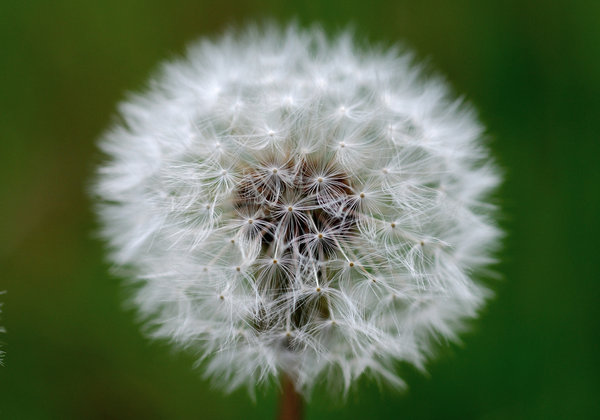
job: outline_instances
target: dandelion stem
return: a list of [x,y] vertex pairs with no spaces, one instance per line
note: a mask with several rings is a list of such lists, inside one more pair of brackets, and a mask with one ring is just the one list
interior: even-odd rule
[[293,381],[288,376],[284,374],[282,380],[282,391],[280,399],[279,415],[278,420],[301,420],[303,416],[303,404],[302,397],[297,393]]

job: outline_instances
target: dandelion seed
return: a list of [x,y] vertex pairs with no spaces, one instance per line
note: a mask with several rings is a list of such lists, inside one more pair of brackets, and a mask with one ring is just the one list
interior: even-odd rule
[[365,51],[355,46],[347,32],[329,40],[319,29],[301,30],[293,26],[285,30],[254,30],[192,45],[185,58],[164,65],[147,92],[130,98],[120,108],[123,121],[107,131],[100,143],[108,158],[99,169],[94,189],[99,201],[98,211],[113,262],[135,276],[137,285],[134,300],[142,317],[152,326],[152,335],[198,351],[207,374],[228,391],[246,385],[252,391],[258,383],[285,373],[296,389],[308,396],[321,378],[346,390],[362,375],[370,375],[401,387],[396,361],[409,362],[421,368],[438,338],[454,339],[464,321],[474,316],[489,293],[473,276],[493,260],[490,255],[500,238],[487,197],[500,180],[482,142],[482,129],[470,107],[451,97],[441,80],[427,81],[409,55]]
[[[5,352],[2,350],[0,350],[0,367],[3,366],[3,361]],[[0,326],[0,333],[5,333],[6,331],[4,327]],[[0,316],[2,313],[2,303],[0,303]],[[0,291],[0,295],[1,295],[7,292],[4,291]]]

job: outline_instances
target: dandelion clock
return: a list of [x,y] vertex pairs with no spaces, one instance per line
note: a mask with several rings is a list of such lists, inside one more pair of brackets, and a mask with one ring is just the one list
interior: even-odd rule
[[396,386],[404,385],[395,366],[403,361],[422,369],[435,341],[454,340],[467,319],[474,318],[490,292],[473,279],[488,264],[500,233],[492,220],[493,208],[485,199],[500,180],[482,141],[482,129],[471,108],[451,97],[443,81],[424,77],[410,55],[358,46],[347,32],[329,39],[320,29],[303,30],[293,26],[287,29],[248,29],[192,44],[185,57],[164,64],[144,92],[130,97],[118,107],[120,118],[99,142],[107,158],[99,168],[94,187],[103,236],[109,244],[111,260],[136,287],[132,298],[151,336],[197,352],[202,371],[227,392],[246,385],[252,394],[258,384],[284,378],[284,388],[308,397],[318,381],[330,388],[345,391],[363,374]]

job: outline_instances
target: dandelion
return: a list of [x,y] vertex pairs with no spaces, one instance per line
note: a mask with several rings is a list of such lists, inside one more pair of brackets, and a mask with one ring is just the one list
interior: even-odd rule
[[500,233],[492,221],[493,209],[485,200],[500,180],[482,141],[482,129],[470,107],[451,97],[443,81],[424,77],[410,54],[358,48],[347,32],[330,39],[319,29],[303,30],[293,26],[287,29],[252,29],[193,44],[185,57],[163,65],[145,93],[132,96],[119,106],[121,119],[104,136],[100,144],[109,159],[99,168],[94,190],[99,199],[98,213],[102,221],[102,236],[110,243],[111,259],[138,285],[133,299],[152,336],[198,352],[205,372],[227,391],[246,385],[252,393],[256,385],[284,375],[294,389],[308,397],[318,380],[347,391],[360,375],[369,375],[395,386],[404,386],[395,366],[401,360],[422,369],[435,341],[456,339],[466,320],[474,317],[490,293],[473,277],[488,264]]

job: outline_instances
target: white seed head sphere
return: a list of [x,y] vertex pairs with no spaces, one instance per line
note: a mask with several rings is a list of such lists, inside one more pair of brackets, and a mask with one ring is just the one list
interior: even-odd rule
[[94,190],[98,198],[103,237],[110,243],[112,261],[125,268],[137,285],[134,301],[151,334],[199,352],[206,373],[228,390],[256,384],[284,373],[308,396],[318,379],[347,388],[364,373],[400,386],[395,361],[407,362],[421,368],[436,339],[454,339],[466,319],[473,318],[488,294],[483,286],[473,281],[472,275],[488,264],[500,233],[492,221],[493,208],[484,201],[499,179],[482,141],[482,128],[469,107],[450,97],[443,81],[424,78],[409,54],[358,48],[348,33],[329,39],[320,29],[303,30],[293,26],[287,29],[251,29],[191,45],[186,57],[164,65],[145,93],[131,97],[119,107],[121,119],[103,136],[101,147],[109,159],[99,168]]

